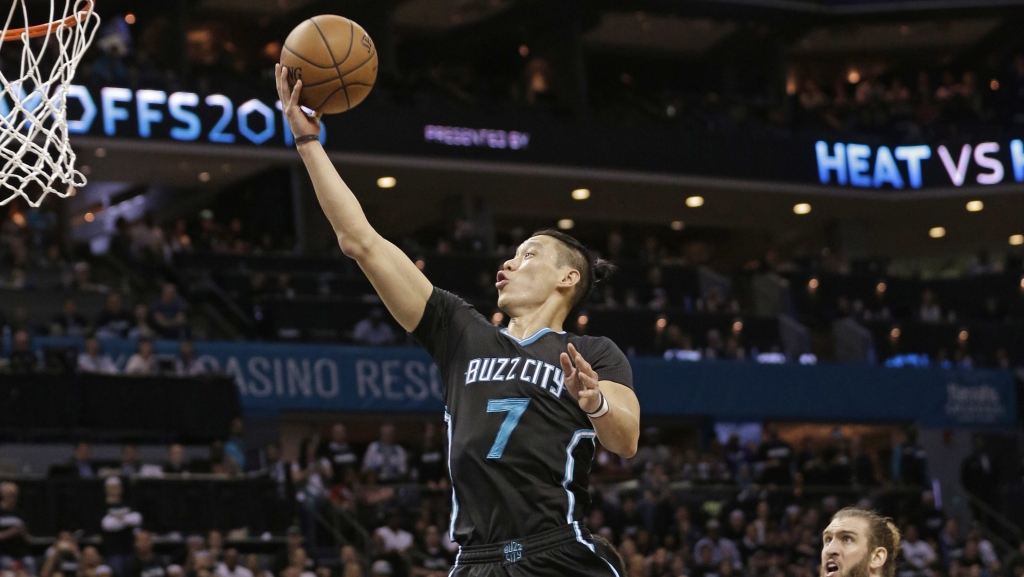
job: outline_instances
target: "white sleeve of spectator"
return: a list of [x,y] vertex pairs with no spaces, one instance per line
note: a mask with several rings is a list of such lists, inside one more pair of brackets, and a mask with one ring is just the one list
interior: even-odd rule
[[399,461],[396,465],[396,469],[398,470],[399,474],[403,475],[407,474],[407,456],[404,450],[400,445],[396,445],[397,451],[397,457]]
[[113,532],[120,531],[126,526],[121,520],[107,513],[103,518],[101,522],[101,526],[104,531]]
[[142,517],[140,513],[133,511],[125,516],[124,523],[129,526],[136,527],[140,526],[142,522]]
[[373,442],[368,446],[366,454],[364,458],[362,470],[365,471],[373,469],[380,469],[380,463],[379,442]]

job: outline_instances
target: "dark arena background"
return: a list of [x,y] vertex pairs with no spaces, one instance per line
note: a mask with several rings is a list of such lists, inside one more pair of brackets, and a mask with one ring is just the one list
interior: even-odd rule
[[[1000,0],[95,0],[103,23],[68,92],[68,128],[87,186],[34,208],[18,198],[0,210],[0,577],[266,577],[447,576],[458,549],[447,538],[452,503],[440,371],[387,312],[355,262],[343,256],[283,121],[272,72],[289,30],[311,15],[340,13],[364,26],[380,52],[377,85],[358,109],[324,118],[323,145],[378,230],[407,254],[435,285],[458,293],[498,325],[509,320],[496,307],[495,272],[533,230],[557,226],[621,269],[571,314],[566,331],[610,337],[629,357],[642,413],[640,451],[628,461],[599,447],[591,474],[589,528],[617,547],[631,577],[815,577],[819,572],[822,530],[837,508],[861,503],[892,517],[905,534],[898,577],[1023,577],[1024,566],[1024,2]],[[19,58],[5,44],[0,71],[16,70]]]

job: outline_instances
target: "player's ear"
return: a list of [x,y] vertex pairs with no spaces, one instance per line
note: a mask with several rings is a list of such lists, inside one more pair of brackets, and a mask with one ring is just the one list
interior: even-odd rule
[[580,282],[581,276],[578,270],[572,268],[568,268],[563,271],[561,279],[559,283],[560,287],[570,288],[575,286]]
[[877,570],[882,568],[885,564],[888,555],[887,550],[883,547],[878,547],[873,551],[869,566]]

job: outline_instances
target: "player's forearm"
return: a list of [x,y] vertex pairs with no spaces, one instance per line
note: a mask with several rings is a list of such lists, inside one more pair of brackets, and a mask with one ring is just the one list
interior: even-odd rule
[[609,411],[601,417],[590,419],[593,424],[599,440],[607,449],[625,458],[632,458],[637,451],[639,436],[639,419],[626,407],[606,395],[609,405]]
[[344,253],[355,258],[364,252],[377,240],[381,238],[369,223],[356,197],[340,176],[322,146],[316,140],[298,145],[298,150],[311,178],[318,199],[338,238]]

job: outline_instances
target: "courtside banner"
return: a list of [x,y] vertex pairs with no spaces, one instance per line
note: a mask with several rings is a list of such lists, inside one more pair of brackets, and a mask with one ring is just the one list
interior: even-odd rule
[[[831,422],[876,422],[915,421],[926,427],[969,427],[1009,428],[1017,425],[1015,383],[1010,370],[946,370],[935,368],[890,368],[860,364],[778,365],[723,361],[685,362],[648,358],[631,359],[637,394],[645,414],[667,416],[700,416],[729,421],[773,419]],[[439,371],[424,350],[412,347],[389,348],[264,343],[196,342],[197,360],[209,370],[229,373],[238,388],[243,410],[250,415],[296,411],[443,412],[444,404]],[[103,340],[104,351],[122,369],[138,345],[130,340]],[[36,347],[82,345],[80,338],[36,338]],[[168,358],[177,355],[176,341],[156,341],[157,355]]]

